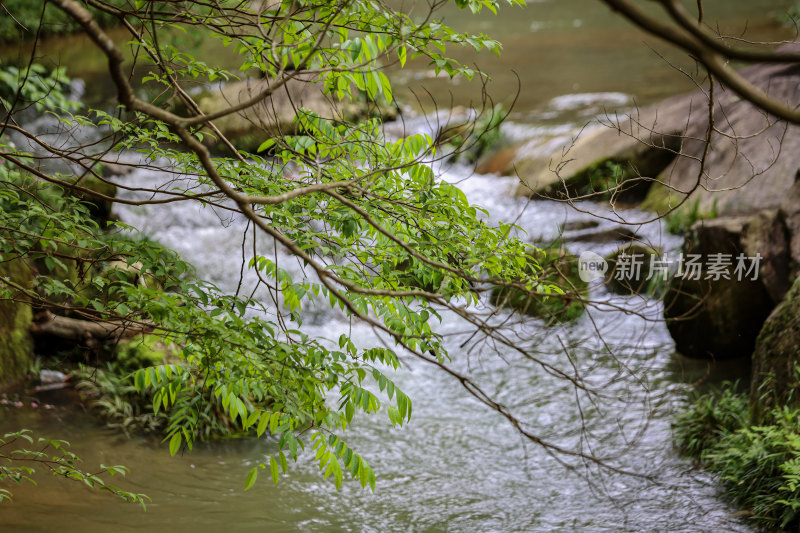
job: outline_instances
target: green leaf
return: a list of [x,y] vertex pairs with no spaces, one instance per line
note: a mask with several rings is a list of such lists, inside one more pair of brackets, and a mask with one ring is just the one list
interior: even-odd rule
[[244,489],[247,490],[251,488],[255,483],[257,478],[258,472],[258,467],[253,467],[249,472],[247,476],[245,481],[245,485]]
[[175,433],[171,438],[169,444],[169,450],[171,455],[174,457],[180,448],[182,440],[181,433]]
[[264,412],[260,415],[260,419],[257,428],[257,436],[261,436],[266,430],[268,426],[270,419],[270,413]]
[[272,479],[274,484],[277,485],[279,480],[279,467],[278,463],[273,456],[270,456],[270,467]]

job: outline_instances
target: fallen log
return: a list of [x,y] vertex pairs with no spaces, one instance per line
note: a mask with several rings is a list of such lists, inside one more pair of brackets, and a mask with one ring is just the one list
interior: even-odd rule
[[77,319],[55,315],[49,312],[44,315],[44,320],[32,322],[29,329],[33,336],[48,336],[83,344],[91,347],[101,343],[113,343],[151,331],[153,327],[127,322],[116,321],[108,322]]

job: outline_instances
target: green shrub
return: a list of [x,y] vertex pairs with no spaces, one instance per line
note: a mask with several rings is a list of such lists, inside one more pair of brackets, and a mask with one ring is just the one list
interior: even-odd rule
[[800,525],[800,412],[786,407],[773,410],[769,416],[769,425],[750,426],[747,417],[748,400],[746,395],[734,393],[729,384],[725,389],[695,397],[689,410],[679,416],[674,427],[676,442],[683,452],[699,460],[706,469],[717,474],[724,485],[727,494],[735,504],[749,511],[754,522],[765,528],[797,531]]
[[733,391],[733,385],[727,384],[720,390],[701,395],[694,392],[691,397],[692,407],[679,415],[673,428],[675,440],[682,452],[696,458],[700,458],[705,451],[710,449],[718,443],[724,435],[734,432],[745,425],[747,420],[748,404],[746,397]]
[[[126,351],[126,360],[108,363],[105,367],[94,367],[82,366],[76,374],[79,379],[78,388],[84,401],[92,410],[108,427],[121,430],[127,434],[142,433],[165,434],[169,431],[170,411],[160,408],[160,400],[149,391],[140,393],[135,387],[134,374],[129,371],[136,361],[145,365],[154,358],[152,350],[146,357],[142,355],[147,349],[141,344]],[[179,402],[187,411],[186,415],[194,420],[194,439],[203,440],[236,437],[243,431],[240,425],[230,418],[222,405],[222,401],[213,395],[210,389],[198,384],[198,388],[204,390],[203,394],[195,395],[184,402]]]
[[140,335],[127,342],[120,342],[117,346],[115,352],[115,361],[123,370],[134,371],[140,368],[144,368],[164,363],[172,356],[173,348],[165,344],[162,338],[156,335]]

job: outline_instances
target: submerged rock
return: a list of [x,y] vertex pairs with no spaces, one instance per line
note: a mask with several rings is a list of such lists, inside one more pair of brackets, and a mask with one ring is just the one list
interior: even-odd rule
[[638,239],[638,235],[630,229],[620,226],[609,229],[576,233],[568,233],[564,234],[563,239],[569,242],[581,242],[606,243],[620,241],[630,241]]
[[567,221],[560,225],[560,231],[576,231],[590,229],[598,227],[601,223],[597,220],[579,220],[577,221]]

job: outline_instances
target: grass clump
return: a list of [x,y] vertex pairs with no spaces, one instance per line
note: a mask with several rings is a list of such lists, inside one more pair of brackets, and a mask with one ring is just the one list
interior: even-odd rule
[[684,206],[671,212],[665,216],[666,226],[667,231],[672,234],[679,235],[685,234],[694,223],[700,220],[715,219],[718,215],[717,202],[715,201],[711,210],[703,213],[700,209],[700,200],[698,199],[688,207]]
[[725,384],[722,389],[693,397],[691,407],[677,418],[674,427],[675,442],[683,453],[696,459],[703,467],[717,475],[724,485],[727,496],[738,506],[744,509],[756,525],[773,530],[797,531],[800,526],[800,411],[786,407],[776,408],[771,411],[764,425],[751,426],[748,417],[748,396],[734,392],[732,384]]

